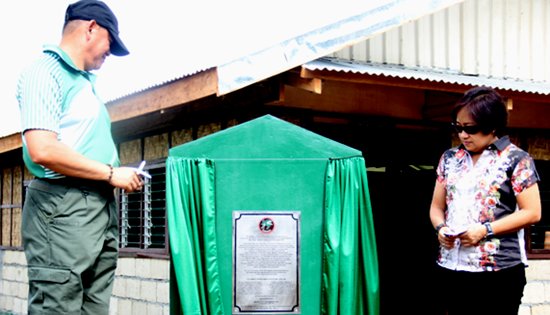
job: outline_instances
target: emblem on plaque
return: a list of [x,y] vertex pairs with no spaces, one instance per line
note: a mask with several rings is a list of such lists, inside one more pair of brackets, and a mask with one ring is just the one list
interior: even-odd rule
[[270,233],[274,230],[275,226],[275,224],[273,220],[271,218],[267,217],[265,218],[263,218],[259,223],[259,228],[262,233]]

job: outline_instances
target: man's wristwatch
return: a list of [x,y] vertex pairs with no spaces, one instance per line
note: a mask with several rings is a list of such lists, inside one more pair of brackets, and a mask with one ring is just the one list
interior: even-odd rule
[[494,233],[492,228],[490,222],[486,222],[485,224],[484,222],[484,225],[487,231],[487,233],[485,237],[485,238],[489,238],[494,236]]

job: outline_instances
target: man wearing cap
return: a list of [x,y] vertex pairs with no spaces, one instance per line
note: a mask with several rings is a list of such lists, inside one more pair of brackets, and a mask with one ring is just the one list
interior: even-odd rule
[[119,166],[119,158],[111,132],[110,118],[104,104],[94,92],[95,75],[89,71],[99,69],[110,54],[123,56],[129,53],[119,36],[118,23],[114,14],[106,4],[97,0],[81,0],[68,6],[60,46],[44,46],[43,55],[27,69],[22,72],[18,83],[17,94],[22,120],[23,159],[27,168],[35,177],[28,186],[23,210],[22,227],[23,244],[28,265],[29,290],[28,301],[28,314],[108,314],[109,304],[118,254],[118,215],[114,194],[115,186],[129,192],[141,189],[142,181],[133,168]]

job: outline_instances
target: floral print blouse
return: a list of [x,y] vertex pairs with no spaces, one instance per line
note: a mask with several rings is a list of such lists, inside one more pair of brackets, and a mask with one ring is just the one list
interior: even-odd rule
[[[448,150],[442,155],[437,170],[437,180],[445,186],[447,208],[445,212],[446,224],[453,230],[458,231],[466,229],[470,226],[494,221],[506,216],[518,210],[515,196],[540,180],[532,158],[527,153],[510,142],[509,137],[505,136],[497,140],[484,150],[474,166],[470,153],[461,145]],[[477,247],[462,247],[458,238],[453,249],[447,249],[441,246],[438,258],[438,264],[449,269],[475,272],[484,271],[494,271],[514,266],[521,263],[527,264],[525,249],[524,233],[523,229],[516,232],[505,234],[482,240]]]

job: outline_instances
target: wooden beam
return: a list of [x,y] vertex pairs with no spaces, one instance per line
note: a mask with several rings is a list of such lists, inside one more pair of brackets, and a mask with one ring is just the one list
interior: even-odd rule
[[217,73],[214,67],[193,75],[156,87],[137,93],[128,96],[108,103],[107,107],[113,122],[138,117],[142,115],[159,111],[187,103],[217,93]]
[[451,112],[454,107],[456,102],[462,95],[458,93],[451,93],[447,92],[435,91],[427,90],[429,91],[425,91],[425,103],[422,109],[422,114],[424,119],[433,120],[441,120],[439,119],[448,120],[451,116]]
[[22,143],[21,134],[22,133],[18,132],[17,133],[3,137],[0,138],[0,154],[18,149],[22,147]]
[[451,115],[452,110],[454,107],[454,103],[446,103],[444,104],[425,106],[422,109],[422,114],[425,119],[430,120],[434,120],[443,119],[448,120]]
[[288,85],[318,94],[322,94],[322,80],[317,78],[304,78],[300,77],[299,73],[293,71],[285,72],[284,79],[284,84]]
[[117,142],[126,141],[130,139],[186,127],[196,126],[202,121],[216,120],[224,121],[225,117],[233,115],[237,112],[241,111],[245,108],[254,108],[277,99],[279,90],[280,82],[278,76],[273,78],[254,84],[221,96],[214,94],[180,105],[145,114],[135,118],[113,122],[112,127],[114,137]]
[[323,92],[321,95],[304,91],[304,90],[287,85],[283,85],[284,89],[283,94],[285,99],[281,99],[276,103],[271,103],[268,105],[299,108],[310,110],[337,113],[348,113],[379,116],[385,116],[422,120],[421,109],[424,104],[424,91],[416,89],[405,89],[391,86],[369,85],[359,83],[328,80],[323,82]]

